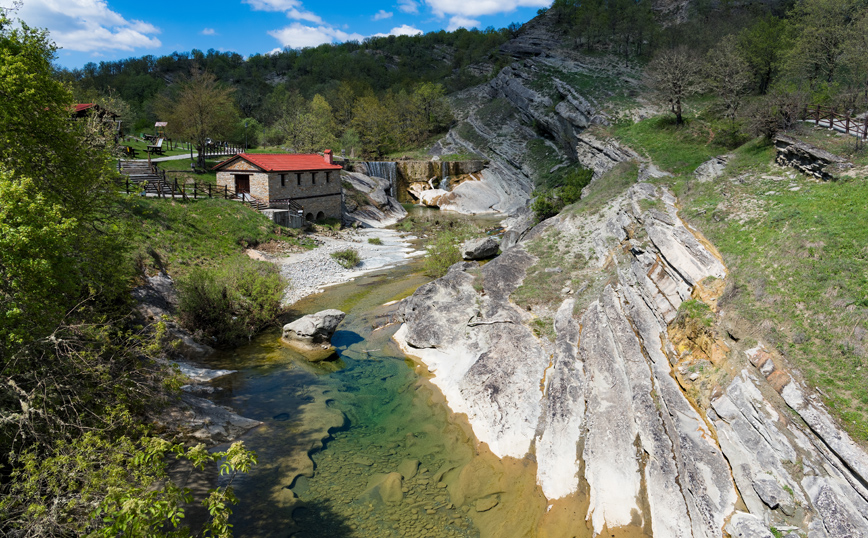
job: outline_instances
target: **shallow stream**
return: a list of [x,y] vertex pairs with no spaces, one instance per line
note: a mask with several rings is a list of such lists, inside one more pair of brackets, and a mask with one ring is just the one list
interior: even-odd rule
[[[390,339],[398,326],[391,323],[390,309],[381,305],[407,296],[428,280],[412,264],[368,275],[295,303],[293,317],[333,307],[348,313],[332,341],[339,351],[338,361],[314,365],[280,343],[277,329],[259,335],[250,345],[212,357],[208,367],[233,369],[239,371],[214,382],[216,403],[230,407],[240,414],[265,423],[243,437],[245,444],[259,455],[259,466],[233,484],[240,501],[231,520],[236,536],[359,537],[413,536],[424,537],[471,537],[480,535],[468,516],[468,508],[453,506],[445,485],[454,481],[459,470],[475,456],[474,441],[461,420],[450,420],[449,411],[436,391]],[[386,503],[368,489],[388,474],[401,470],[401,501]]]

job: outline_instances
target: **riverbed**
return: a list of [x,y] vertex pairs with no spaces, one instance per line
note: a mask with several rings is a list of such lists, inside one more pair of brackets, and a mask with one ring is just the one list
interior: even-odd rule
[[[340,356],[334,361],[314,366],[280,343],[277,330],[262,333],[249,346],[212,356],[208,366],[238,371],[217,381],[216,402],[265,424],[243,437],[246,445],[257,452],[260,464],[233,485],[240,500],[232,519],[236,536],[436,536],[473,537],[479,534],[465,510],[455,508],[444,486],[475,455],[474,442],[467,426],[453,419],[437,393],[390,339],[397,326],[390,323],[392,308],[381,305],[405,297],[428,280],[413,264],[365,275],[294,304],[292,317],[335,307],[348,313],[333,339]],[[401,502],[384,503],[376,496],[364,493],[385,474],[400,470],[405,474]]]

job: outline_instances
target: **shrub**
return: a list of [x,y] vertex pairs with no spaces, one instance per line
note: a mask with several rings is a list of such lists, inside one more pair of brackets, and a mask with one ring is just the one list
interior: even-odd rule
[[369,244],[376,245],[382,245],[383,243],[380,237],[372,237],[367,240]]
[[425,272],[430,276],[438,278],[446,274],[448,270],[452,265],[461,261],[462,259],[459,246],[460,238],[456,233],[450,230],[445,230],[437,235],[436,239],[426,246],[427,252],[424,263]]
[[229,347],[249,339],[260,330],[276,320],[283,311],[281,300],[286,285],[277,268],[272,264],[251,260],[245,257],[232,259],[221,266],[210,268],[197,268],[191,271],[188,276],[179,282],[179,318],[182,324],[191,331],[211,337],[214,344],[219,347]]
[[354,267],[360,263],[361,259],[358,252],[354,249],[345,249],[347,250],[337,251],[330,254],[341,266],[348,269]]

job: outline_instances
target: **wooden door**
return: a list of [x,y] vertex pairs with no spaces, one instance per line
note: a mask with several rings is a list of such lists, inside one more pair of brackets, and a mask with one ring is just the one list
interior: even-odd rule
[[238,194],[250,192],[250,175],[235,175],[235,190]]

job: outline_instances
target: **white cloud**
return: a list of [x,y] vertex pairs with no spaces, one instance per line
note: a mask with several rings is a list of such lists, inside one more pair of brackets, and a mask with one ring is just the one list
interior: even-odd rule
[[348,33],[338,29],[326,26],[310,27],[296,22],[284,28],[279,30],[268,31],[269,35],[277,39],[284,47],[297,48],[314,47],[325,43],[342,42],[356,40],[360,41],[365,38],[361,34],[355,33]]
[[426,4],[430,7],[435,15],[442,17],[447,15],[454,16],[473,17],[511,12],[520,7],[549,7],[552,0],[476,0],[472,1],[464,0],[425,0]]
[[372,18],[373,21],[377,21],[390,18],[393,16],[393,13],[380,9]]
[[399,0],[397,6],[399,10],[405,13],[418,13],[418,3],[414,0]]
[[104,0],[28,0],[17,13],[19,17],[33,27],[43,27],[49,29],[51,39],[64,49],[85,52],[93,52],[117,50],[131,51],[140,48],[155,48],[161,46],[161,41],[152,35],[159,34],[160,30],[150,23],[139,20],[128,20],[116,12],[112,11]]
[[304,10],[301,1],[297,0],[243,0],[243,2],[251,5],[254,10],[262,11],[285,12],[288,18],[296,20],[304,20],[318,24],[323,22],[319,16],[312,12]]
[[217,35],[217,32],[212,28],[206,28],[201,31],[202,36],[203,35],[210,36]]
[[373,37],[387,37],[391,35],[397,36],[402,35],[406,35],[410,36],[414,35],[423,34],[422,30],[416,28],[405,24],[399,27],[395,27],[388,33],[382,33],[374,34]]
[[460,28],[470,29],[476,27],[480,26],[480,21],[466,17],[460,16],[454,16],[450,18],[449,24],[447,27],[447,31],[454,31]]

